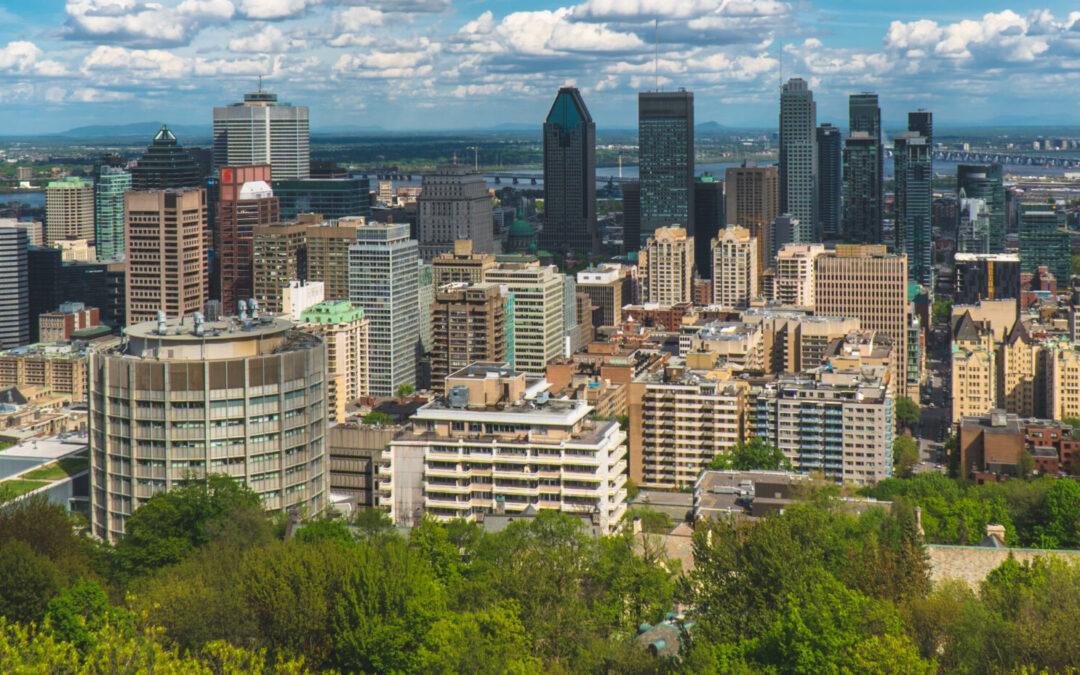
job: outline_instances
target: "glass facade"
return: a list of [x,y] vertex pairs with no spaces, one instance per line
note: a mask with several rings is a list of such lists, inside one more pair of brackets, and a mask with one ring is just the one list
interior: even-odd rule
[[639,245],[644,243],[658,228],[680,226],[693,235],[694,158],[694,113],[692,92],[679,91],[675,92],[644,92],[639,94],[639,119],[638,140],[639,146],[640,216]]

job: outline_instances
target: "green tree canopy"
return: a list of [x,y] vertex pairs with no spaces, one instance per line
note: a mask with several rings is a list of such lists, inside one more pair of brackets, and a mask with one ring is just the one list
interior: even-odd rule
[[919,406],[910,398],[901,396],[895,399],[895,414],[898,426],[901,428],[913,428],[919,423],[921,414]]
[[755,436],[746,441],[739,441],[731,448],[730,452],[719,454],[707,463],[705,468],[711,470],[781,470],[790,471],[792,467],[791,463],[781,450],[769,444],[759,437]]
[[911,476],[915,467],[919,464],[920,456],[918,443],[911,437],[906,435],[899,435],[894,438],[893,447],[894,476],[907,477]]
[[362,419],[363,424],[382,426],[394,426],[394,418],[383,412],[377,411],[373,411],[364,416]]

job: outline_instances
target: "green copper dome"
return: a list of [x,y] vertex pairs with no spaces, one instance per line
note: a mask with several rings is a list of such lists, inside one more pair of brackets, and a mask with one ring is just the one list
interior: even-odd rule
[[534,231],[531,225],[527,221],[519,219],[514,222],[511,226],[508,233],[510,237],[521,238],[530,238],[534,236]]

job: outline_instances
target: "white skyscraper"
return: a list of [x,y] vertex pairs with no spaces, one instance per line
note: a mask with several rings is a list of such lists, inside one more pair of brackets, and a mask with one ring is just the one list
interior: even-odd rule
[[397,387],[403,384],[416,385],[416,362],[420,339],[419,274],[419,255],[417,242],[410,238],[409,224],[367,223],[356,228],[357,242],[349,247],[349,301],[362,307],[370,325],[370,395],[377,397],[394,396]]
[[812,243],[820,240],[819,223],[816,200],[817,180],[816,104],[806,81],[799,78],[793,78],[783,85],[780,102],[779,177],[779,212],[789,214],[802,225],[793,234],[793,241],[780,241],[779,244],[794,243]]
[[277,102],[277,94],[261,91],[245,94],[243,102],[213,108],[213,162],[215,170],[222,166],[242,166],[271,164],[273,179],[305,179],[310,177],[309,118],[308,107]]
[[28,243],[27,229],[19,227],[0,227],[0,348],[7,349],[27,345],[30,340],[29,306],[28,255],[27,251]]

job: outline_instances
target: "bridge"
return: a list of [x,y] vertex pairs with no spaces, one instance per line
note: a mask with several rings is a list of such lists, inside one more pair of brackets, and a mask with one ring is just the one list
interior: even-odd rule
[[[941,150],[933,150],[932,159],[959,163],[980,164],[1019,165],[1053,167],[1068,169],[1080,169],[1080,157],[1050,156],[1042,156],[1013,153],[1005,153],[982,151]],[[884,155],[888,158],[893,158],[893,148],[886,147]]]
[[[486,179],[496,184],[510,184],[517,185],[521,184],[532,185],[540,185],[543,181],[543,174],[529,173],[497,172],[483,174]],[[618,183],[637,181],[636,177],[621,178],[616,176],[597,176],[595,181],[599,184]]]

